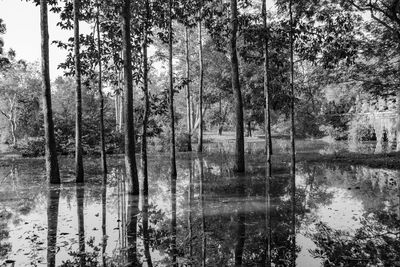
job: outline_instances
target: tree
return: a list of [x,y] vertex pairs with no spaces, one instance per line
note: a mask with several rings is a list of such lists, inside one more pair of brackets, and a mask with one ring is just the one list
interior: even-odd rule
[[81,72],[80,49],[79,23],[80,5],[80,0],[74,0],[73,3],[74,32],[74,45],[75,67],[76,93],[76,106],[75,145],[75,165],[76,183],[84,183],[83,155],[82,142],[82,104],[81,81]]
[[[267,164],[270,165],[271,163],[272,146],[271,127],[271,120],[270,122],[271,117],[270,113],[271,109],[270,98],[270,91],[269,68],[269,34],[267,20],[267,16],[266,1],[262,0],[262,6],[263,28],[265,37],[264,40],[264,86],[265,108],[265,123],[264,128],[265,126],[266,147],[265,149],[267,157]],[[266,174],[270,177],[271,173]]]
[[171,172],[171,179],[174,180],[177,178],[176,164],[175,145],[175,128],[174,105],[174,94],[173,71],[173,34],[172,23],[173,17],[172,10],[173,0],[169,0],[168,5],[168,39],[169,61],[168,60],[169,68],[169,101],[170,123],[170,130],[171,134],[170,145],[170,150]]
[[202,37],[203,39],[202,30],[202,14],[203,2],[204,1],[200,0],[199,18],[198,25],[198,32],[199,48],[198,46],[199,52],[199,68],[200,66],[199,73],[199,111],[200,109],[199,116],[199,125],[198,146],[197,151],[202,153],[203,149],[203,111],[202,113],[203,107],[203,94],[204,74],[203,53],[203,44]]
[[135,195],[139,195],[139,184],[136,165],[135,152],[135,138],[133,111],[133,92],[132,59],[131,28],[131,7],[130,0],[124,0],[121,10],[122,28],[122,47],[124,74],[124,80],[125,106],[124,104],[125,112],[125,165],[128,184],[128,193]]
[[47,0],[40,0],[40,11],[41,17],[40,21],[41,27],[41,37],[42,41],[41,50],[42,72],[42,86],[43,108],[44,118],[45,138],[46,142],[45,147],[46,176],[50,183],[55,184],[60,184],[60,177],[58,163],[55,140],[54,131],[54,127],[52,114],[51,93],[50,83],[49,62],[49,42],[48,27],[47,4]]
[[186,68],[186,95],[187,115],[186,113],[187,119],[188,143],[188,151],[192,151],[192,121],[192,111],[191,107],[192,103],[191,101],[190,82],[190,77],[191,79],[190,72],[190,60],[189,39],[189,31],[188,26],[185,26],[185,38]]
[[235,100],[236,128],[236,137],[235,160],[235,168],[234,166],[236,172],[245,172],[244,140],[243,110],[243,105],[241,91],[240,86],[239,69],[239,65],[237,51],[237,43],[238,21],[238,13],[237,0],[230,0],[231,14],[231,19],[230,50],[232,78],[232,88],[234,95]]
[[296,234],[295,230],[296,214],[296,168],[295,164],[296,164],[295,134],[295,105],[294,82],[294,28],[292,6],[292,0],[290,0],[289,5],[290,27],[290,92],[291,100],[290,105],[291,113],[291,137],[290,135],[291,143],[291,167],[290,172],[291,176],[292,202],[292,220],[293,226],[292,239],[292,263],[294,267],[296,264],[296,240],[295,238]]
[[100,136],[101,156],[101,160],[103,176],[103,183],[107,183],[107,166],[106,155],[105,140],[104,117],[104,99],[102,85],[102,49],[102,45],[100,31],[100,4],[97,0],[96,28],[97,32],[97,39],[98,65],[99,69],[98,78],[98,91],[100,99],[100,108],[99,112],[100,114],[99,122],[100,126]]
[[144,6],[145,12],[144,16],[143,37],[142,45],[143,63],[142,69],[143,73],[143,89],[145,105],[144,110],[142,130],[142,144],[141,151],[143,175],[143,191],[144,197],[148,198],[148,177],[147,154],[147,131],[149,119],[150,108],[149,91],[149,87],[148,85],[149,81],[148,74],[149,70],[148,61],[148,35],[150,20],[150,5],[149,0],[146,0]]

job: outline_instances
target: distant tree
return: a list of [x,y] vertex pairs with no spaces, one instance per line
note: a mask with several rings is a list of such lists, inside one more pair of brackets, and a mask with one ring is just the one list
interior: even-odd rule
[[50,183],[55,184],[60,184],[60,178],[54,132],[54,127],[52,114],[51,91],[50,85],[49,62],[49,44],[48,25],[47,4],[47,0],[40,0],[40,15],[41,35],[42,43],[41,47],[42,75],[42,90],[43,104],[44,122],[46,146],[45,148],[46,176]]

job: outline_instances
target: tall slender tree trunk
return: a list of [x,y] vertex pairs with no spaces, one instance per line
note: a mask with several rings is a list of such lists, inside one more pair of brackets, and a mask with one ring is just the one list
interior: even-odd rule
[[74,24],[74,43],[75,65],[76,93],[76,118],[75,141],[75,160],[76,182],[79,183],[84,183],[84,175],[82,149],[82,105],[81,82],[81,75],[80,52],[79,27],[79,14],[80,4],[79,0],[73,0]]
[[135,152],[135,134],[134,129],[133,106],[133,93],[132,60],[131,27],[130,29],[131,14],[131,9],[130,0],[125,0],[122,9],[122,36],[124,71],[124,80],[125,106],[124,110],[125,114],[125,160],[126,176],[128,183],[128,190],[130,194],[139,195],[139,184],[136,165]]
[[103,183],[105,184],[107,181],[107,174],[106,151],[105,144],[104,121],[104,99],[102,87],[102,57],[101,44],[100,27],[100,23],[99,19],[100,15],[100,4],[97,0],[97,5],[98,10],[96,18],[97,30],[97,37],[98,59],[99,68],[98,87],[98,91],[100,99],[100,121],[100,136],[101,154],[101,158],[103,177]]
[[296,227],[295,229],[296,221],[296,179],[295,181],[296,175],[296,160],[295,137],[295,109],[294,79],[294,32],[293,21],[292,0],[290,0],[289,6],[290,20],[290,90],[291,100],[290,104],[291,108],[291,169],[290,171],[292,183],[291,182],[292,192],[292,236],[292,266],[296,266]]
[[171,137],[170,146],[170,150],[171,172],[171,179],[176,179],[177,175],[176,167],[176,163],[175,140],[175,129],[174,106],[174,99],[173,76],[173,48],[172,15],[172,1],[174,0],[169,0],[169,20],[168,24],[169,38],[169,91],[169,100],[170,122]]
[[59,168],[56,149],[56,145],[54,133],[54,127],[52,113],[51,90],[50,84],[49,61],[49,44],[48,23],[47,0],[40,0],[40,10],[41,18],[40,22],[41,28],[41,54],[42,58],[41,62],[42,76],[42,92],[43,106],[44,120],[45,138],[46,142],[45,147],[45,154],[46,176],[50,184],[60,184],[60,179]]
[[143,174],[143,191],[144,197],[148,197],[148,178],[147,145],[147,131],[149,115],[150,107],[149,97],[148,80],[148,52],[147,48],[148,42],[148,37],[147,33],[148,29],[148,21],[150,16],[149,12],[150,12],[149,0],[146,0],[146,18],[145,25],[143,31],[143,41],[142,45],[143,59],[143,91],[145,100],[145,104],[143,120],[142,136],[141,159]]
[[198,139],[198,144],[197,151],[202,153],[203,149],[203,112],[202,114],[203,106],[203,92],[204,74],[203,53],[202,31],[202,10],[203,4],[202,0],[200,0],[200,6],[198,27],[199,49],[199,65],[200,69],[199,78],[199,111],[200,109],[199,118],[200,122],[199,126]]
[[270,91],[269,68],[269,31],[267,21],[267,15],[266,0],[262,0],[262,8],[263,26],[265,34],[264,45],[264,83],[265,109],[265,141],[266,163],[266,195],[265,193],[266,201],[266,219],[265,217],[266,225],[266,242],[265,260],[264,262],[267,267],[271,266],[271,223],[270,200],[270,188],[272,176],[272,138],[271,133],[270,110]]
[[244,142],[244,136],[243,113],[243,105],[241,91],[240,87],[239,72],[239,65],[237,51],[237,43],[238,21],[238,17],[237,0],[230,0],[231,12],[231,27],[232,29],[230,41],[231,54],[232,82],[232,87],[234,95],[236,107],[235,106],[236,120],[236,138],[235,159],[235,163],[234,170],[237,172],[245,172]]
[[173,51],[172,12],[172,4],[173,0],[169,0],[168,3],[169,19],[168,23],[169,41],[169,84],[170,82],[169,91],[169,99],[170,121],[171,138],[170,145],[170,152],[171,170],[170,174],[171,178],[172,212],[171,228],[172,238],[171,244],[172,262],[172,266],[178,266],[177,261],[176,235],[176,183],[177,175],[176,166],[175,143],[175,129],[174,110],[174,106],[173,102],[174,98],[173,77]]
[[266,0],[262,0],[262,9],[263,25],[265,37],[263,46],[264,50],[264,85],[265,107],[265,146],[266,144],[265,150],[267,157],[267,161],[269,165],[271,164],[272,146],[271,126],[270,115],[271,104],[270,103],[270,91],[269,68],[269,32],[268,28],[267,19]]
[[192,132],[191,103],[190,82],[190,61],[189,40],[189,31],[187,25],[185,28],[185,39],[186,59],[186,76],[187,82],[186,86],[187,114],[187,121],[188,141],[188,151],[192,151]]
[[143,120],[142,138],[141,157],[141,161],[143,173],[143,200],[142,204],[143,216],[143,233],[145,253],[146,261],[148,266],[151,267],[153,266],[150,252],[150,238],[148,230],[148,207],[149,203],[148,196],[148,169],[147,146],[147,131],[150,108],[149,96],[148,81],[148,52],[147,48],[148,44],[148,34],[147,34],[149,25],[148,25],[150,17],[150,9],[149,0],[145,0],[146,8],[146,15],[145,22],[143,30],[143,41],[142,45],[143,57],[143,89],[145,100],[145,106]]

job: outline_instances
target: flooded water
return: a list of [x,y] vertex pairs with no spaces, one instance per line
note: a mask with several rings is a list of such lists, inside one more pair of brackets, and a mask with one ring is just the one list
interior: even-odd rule
[[87,186],[75,186],[71,172],[73,164],[71,159],[62,158],[64,184],[59,187],[53,186],[49,187],[43,177],[43,161],[30,159],[9,160],[0,166],[0,266],[175,266],[231,266],[293,266],[293,261],[298,266],[400,266],[400,224],[398,219],[400,214],[400,188],[398,171],[341,165],[319,164],[298,164],[296,179],[296,197],[293,203],[289,168],[273,168],[273,178],[267,182],[261,156],[249,157],[247,175],[236,176],[230,169],[229,156],[206,156],[201,158],[194,154],[181,154],[177,164],[178,176],[176,181],[170,181],[168,158],[164,156],[150,157],[150,183],[148,206],[141,196],[137,198],[126,194],[122,158],[111,158],[107,187],[101,184],[101,175],[97,170],[97,160],[87,161]]

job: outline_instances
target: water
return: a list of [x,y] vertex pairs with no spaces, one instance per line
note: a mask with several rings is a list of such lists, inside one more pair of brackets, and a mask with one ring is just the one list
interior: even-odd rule
[[[181,266],[233,266],[241,262],[243,266],[267,266],[268,262],[266,255],[271,254],[271,266],[291,266],[294,251],[297,266],[400,266],[400,224],[398,220],[400,213],[399,171],[330,164],[298,164],[296,182],[295,223],[293,219],[293,206],[288,166],[282,165],[274,169],[274,178],[267,184],[261,156],[249,156],[247,176],[238,176],[230,171],[230,159],[228,155],[198,157],[194,154],[181,154],[177,163],[178,175],[176,183],[171,183],[169,175],[169,158],[162,155],[150,158],[149,206],[143,206],[143,197],[136,198],[127,194],[124,180],[122,158],[115,157],[110,160],[110,172],[108,186],[102,186],[97,160],[88,160],[86,164],[88,184],[84,187],[73,184],[73,161],[64,157],[61,162],[64,182],[61,187],[49,186],[43,177],[43,165],[41,160],[19,159],[2,162],[0,168],[0,266],[77,266],[82,264],[88,266],[123,266],[127,264],[147,266],[148,258],[156,266],[172,266],[174,260]],[[142,223],[149,219],[148,227]]]

